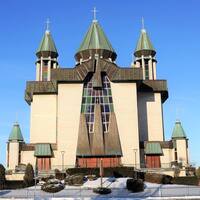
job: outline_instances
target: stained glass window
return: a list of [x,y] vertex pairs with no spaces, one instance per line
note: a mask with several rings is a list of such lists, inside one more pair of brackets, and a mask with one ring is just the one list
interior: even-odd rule
[[102,79],[103,87],[101,88],[93,88],[91,79],[87,82],[84,84],[82,101],[81,112],[81,113],[85,113],[87,126],[90,134],[94,132],[94,107],[96,103],[100,104],[101,108],[102,121],[103,129],[104,132],[108,132],[109,123],[110,113],[114,111],[113,107],[113,103],[111,89],[110,82],[107,76],[103,74]]

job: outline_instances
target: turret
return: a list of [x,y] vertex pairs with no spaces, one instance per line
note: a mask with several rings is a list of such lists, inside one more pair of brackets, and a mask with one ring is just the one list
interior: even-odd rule
[[49,27],[49,21],[47,21],[47,28],[40,44],[38,49],[36,53],[37,58],[38,58],[36,62],[36,81],[50,81],[51,75],[51,69],[53,68],[57,68],[58,66],[57,57],[58,59],[58,54],[54,41],[52,37],[48,25]]
[[183,166],[187,166],[189,162],[188,159],[188,140],[184,130],[182,126],[180,121],[178,119],[175,123],[174,129],[173,130],[172,137],[174,152],[174,161],[179,162],[177,163],[182,163]]
[[24,141],[19,124],[18,123],[14,123],[11,133],[10,133],[7,145],[7,167],[14,170],[17,165],[21,162],[20,144],[23,143],[24,143]]
[[117,55],[114,50],[111,44],[107,38],[103,30],[96,19],[94,18],[91,25],[82,42],[76,54],[75,53],[75,58],[78,63],[95,57],[95,53],[99,55],[99,58],[103,58],[108,60],[112,62],[116,60]]
[[134,53],[135,59],[134,63],[134,67],[143,69],[143,79],[146,80],[155,80],[156,78],[156,64],[157,62],[155,58],[156,52],[152,44],[145,28],[144,27],[144,22],[142,19],[142,24],[143,24],[138,42]]

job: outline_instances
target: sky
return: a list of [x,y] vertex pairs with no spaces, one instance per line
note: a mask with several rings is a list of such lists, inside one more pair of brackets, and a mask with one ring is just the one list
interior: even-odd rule
[[0,163],[5,164],[6,154],[6,144],[14,122],[17,120],[20,124],[22,132],[26,142],[29,142],[30,118],[30,108],[24,99],[24,93],[26,85],[26,81],[35,80],[36,69],[35,64],[36,58],[35,54],[45,30],[45,21],[49,18],[51,22],[50,29],[59,53],[59,65],[63,67],[73,67],[75,63],[74,56],[84,36],[92,21],[93,16],[91,11],[94,6],[98,9],[97,18],[113,47],[117,53],[117,65],[129,67],[132,61],[133,54],[139,35],[141,27],[141,18],[144,17],[145,27],[157,52],[156,57],[158,62],[157,67],[157,78],[168,80],[169,98],[163,105],[164,115],[164,122],[165,136],[166,140],[170,139],[176,119],[180,120],[189,139],[189,153],[191,165],[200,166],[199,146],[200,136],[200,95],[199,84],[200,65],[198,61],[200,57],[200,0],[169,0],[165,1],[155,0],[117,0],[66,0],[21,0],[15,1],[11,0],[1,1],[0,12],[0,70],[1,68],[0,88]]

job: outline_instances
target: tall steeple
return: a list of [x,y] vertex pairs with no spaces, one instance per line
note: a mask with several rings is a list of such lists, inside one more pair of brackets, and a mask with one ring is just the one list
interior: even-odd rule
[[112,61],[113,61],[116,59],[117,55],[111,44],[107,38],[103,30],[99,24],[96,18],[96,9],[94,9],[94,18],[91,25],[82,42],[76,54],[75,55],[76,60],[79,62],[83,61],[95,56],[95,54],[99,54],[99,57],[102,58],[108,59]]
[[46,30],[44,35],[42,39],[38,49],[36,53],[36,55],[38,58],[36,62],[36,68],[37,66],[36,73],[36,80],[39,81],[50,81],[51,74],[51,70],[52,68],[56,68],[58,67],[57,56],[58,58],[58,53],[53,39],[50,32],[49,27],[50,22],[51,21],[47,20],[46,24]]
[[172,139],[177,139],[180,138],[178,139],[183,138],[187,138],[184,130],[182,126],[180,121],[178,119],[175,123],[175,124],[172,135]]
[[137,43],[135,51],[134,50],[135,62],[134,61],[135,66],[133,67],[142,67],[143,69],[143,79],[148,79],[152,80],[156,79],[156,62],[157,62],[155,58],[156,52],[151,42],[146,30],[144,26],[144,20],[142,17],[142,27],[139,39]]

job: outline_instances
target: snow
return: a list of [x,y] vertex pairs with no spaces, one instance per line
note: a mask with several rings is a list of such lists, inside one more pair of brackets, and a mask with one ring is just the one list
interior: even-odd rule
[[97,180],[85,182],[82,186],[70,186],[66,185],[64,190],[54,194],[46,193],[40,190],[41,186],[37,185],[36,187],[30,187],[25,189],[15,190],[6,190],[0,191],[0,200],[2,196],[3,200],[16,198],[19,199],[35,199],[40,200],[38,199],[55,200],[70,200],[74,199],[78,200],[80,199],[91,200],[95,199],[96,200],[110,199],[114,200],[131,199],[155,199],[153,200],[160,199],[187,199],[189,195],[189,199],[200,199],[200,187],[196,186],[178,185],[165,185],[145,182],[145,188],[144,192],[136,193],[132,193],[126,189],[126,182],[128,178],[117,178],[116,180],[113,178],[103,178],[103,186],[108,187],[112,189],[112,193],[108,195],[104,195],[104,196],[93,193],[93,188],[99,187],[101,181],[99,177]]

